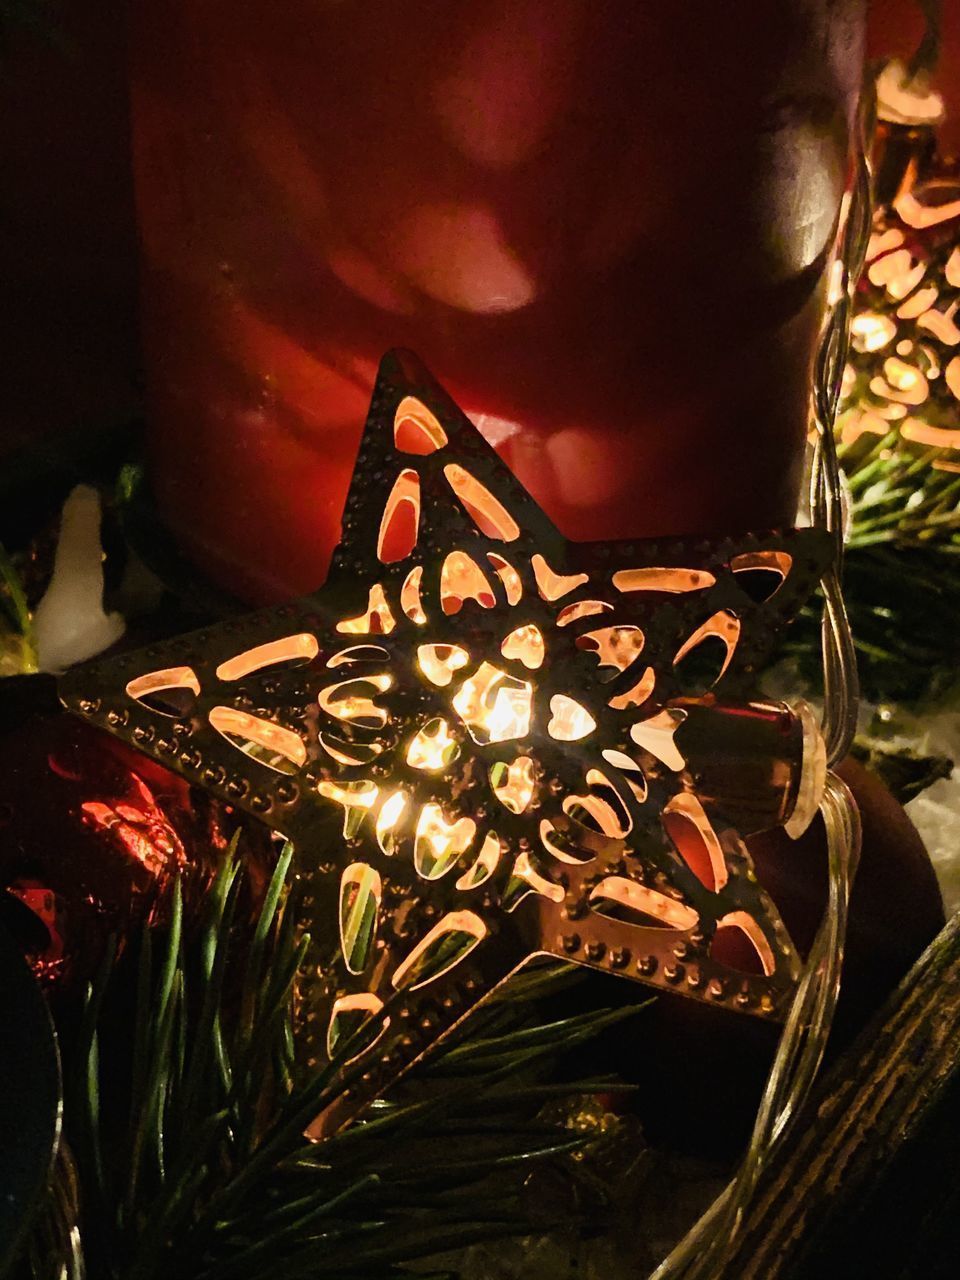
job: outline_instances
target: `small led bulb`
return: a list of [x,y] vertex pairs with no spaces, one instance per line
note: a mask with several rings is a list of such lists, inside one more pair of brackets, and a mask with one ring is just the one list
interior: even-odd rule
[[827,776],[825,751],[813,711],[803,702],[794,707],[775,701],[723,702],[710,695],[696,699],[677,699],[669,705],[685,713],[673,739],[687,772],[696,778],[696,792],[708,808],[712,807],[746,836],[782,825],[794,839],[804,831],[817,812]]
[[818,720],[812,708],[805,701],[798,701],[794,706],[794,713],[799,717],[802,729],[802,753],[799,780],[796,797],[791,814],[784,824],[784,829],[791,839],[797,840],[807,829],[818,811],[825,790],[827,774],[827,761],[826,748],[820,729]]

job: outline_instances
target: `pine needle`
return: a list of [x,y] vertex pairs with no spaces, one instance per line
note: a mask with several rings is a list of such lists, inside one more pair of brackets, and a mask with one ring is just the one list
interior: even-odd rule
[[[166,908],[165,939],[147,925],[132,969],[111,949],[88,996],[78,1044],[81,1089],[67,1100],[64,1133],[77,1155],[80,1196],[79,1259],[98,1280],[272,1280],[274,1276],[400,1280],[408,1262],[477,1241],[528,1233],[535,1229],[519,1193],[524,1177],[537,1166],[569,1160],[590,1141],[537,1115],[549,1100],[618,1087],[607,1080],[561,1082],[550,1074],[559,1056],[637,1010],[598,1011],[543,1022],[536,1003],[572,982],[568,967],[556,965],[526,972],[473,1016],[459,1040],[440,1045],[392,1098],[382,1099],[362,1119],[318,1146],[304,1140],[304,1128],[364,1067],[337,1062],[302,1078],[293,1069],[294,979],[308,942],[295,931],[299,908],[289,846],[284,846],[252,928],[238,926],[238,905],[246,880],[232,846],[204,901],[193,937],[187,938],[180,885],[175,885]],[[135,1005],[132,1019],[111,1016],[125,989]],[[117,1080],[117,1062],[128,1062],[127,1079]]]

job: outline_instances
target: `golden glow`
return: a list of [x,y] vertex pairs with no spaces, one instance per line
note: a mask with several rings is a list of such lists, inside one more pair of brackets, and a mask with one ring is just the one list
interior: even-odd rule
[[450,684],[455,672],[469,663],[469,653],[459,646],[446,644],[419,645],[417,653],[418,664],[425,677],[438,687],[444,687]]
[[548,601],[556,600],[589,581],[587,574],[565,575],[557,574],[547,563],[543,556],[538,553],[531,557],[531,563],[539,591],[542,597]]
[[[679,696],[670,663],[708,635],[724,635],[729,663],[741,613],[748,629],[759,596],[799,570],[781,545],[807,557],[806,544],[775,535],[728,540],[726,551],[681,540],[619,558],[537,533],[546,527],[531,498],[514,503],[515,484],[440,392],[437,409],[466,448],[456,467],[444,431],[414,396],[398,408],[400,377],[429,378],[403,357],[386,362],[365,435],[369,503],[356,500],[365,480],[359,473],[331,590],[269,615],[274,618],[196,646],[197,671],[178,667],[131,684],[131,693],[171,684],[199,694],[196,732],[226,731],[235,745],[295,777],[264,785],[232,744],[219,743],[196,764],[179,723],[157,749],[192,776],[227,765],[218,791],[297,836],[319,907],[327,909],[326,952],[311,968],[318,1001],[310,1034],[342,1059],[369,1050],[389,1011],[396,1034],[357,1071],[357,1096],[322,1121],[330,1133],[368,1103],[377,1081],[400,1073],[516,966],[537,955],[595,962],[639,980],[650,977],[720,1003],[757,1003],[768,986],[778,998],[799,966],[731,831],[715,818],[712,782],[682,750],[696,751],[694,699]],[[777,981],[705,989],[724,961],[706,956],[718,915],[735,907],[755,912],[771,936]],[[742,885],[714,898],[670,836],[669,820],[688,824],[687,845],[702,859],[706,844],[715,881]],[[274,679],[254,674],[280,664],[308,664]],[[397,550],[412,528],[421,540],[407,560]],[[585,465],[572,448],[567,478],[574,486]],[[909,360],[929,370],[921,333]],[[685,964],[667,968],[685,953],[674,930],[690,927]],[[789,582],[780,593],[785,615],[795,604]],[[364,549],[391,561],[389,568],[364,561]],[[878,372],[897,335],[871,359]],[[391,427],[399,448],[433,457],[407,457],[391,449]],[[192,644],[179,656],[155,660],[193,661]],[[244,709],[223,708],[206,718],[217,699]],[[519,520],[529,516],[533,529],[520,537]],[[816,573],[805,557],[801,577]]]
[[306,747],[299,734],[274,723],[235,709],[223,706],[215,706],[209,713],[210,724],[252,758],[281,772],[292,772],[304,765],[307,757]]
[[474,912],[459,911],[446,914],[414,948],[394,972],[391,981],[396,990],[414,990],[434,980],[462,961],[487,934],[486,926]]
[[415,547],[418,535],[420,512],[420,484],[418,472],[408,468],[400,472],[396,479],[384,509],[378,537],[377,556],[382,563],[391,563],[404,559]]
[[387,650],[377,645],[354,645],[335,654],[328,659],[326,666],[331,669],[357,662],[363,662],[372,660],[383,661],[389,660],[389,654]]
[[444,468],[444,475],[462,505],[480,532],[486,536],[503,541],[512,541],[519,537],[520,530],[515,520],[490,491],[465,469],[456,464],[450,464]]
[[396,846],[396,828],[403,816],[407,806],[408,798],[402,790],[398,790],[388,797],[381,806],[376,823],[376,838],[383,853],[389,856],[394,853]]
[[337,624],[336,630],[341,633],[350,634],[388,634],[394,630],[396,623],[385,597],[384,590],[381,584],[376,584],[369,590],[367,610],[362,614],[355,618],[342,621]]
[[[524,850],[515,859],[511,874],[526,884],[530,890],[556,903],[562,903],[564,896],[563,886],[554,883],[545,877],[536,870],[528,853]],[[507,909],[509,911],[515,909],[523,898],[517,897]]]
[[487,558],[503,584],[508,604],[512,606],[517,604],[522,597],[523,590],[520,576],[516,569],[503,557],[495,553],[487,553]]
[[[877,412],[881,418],[893,422],[905,418],[908,411],[906,406],[901,403],[891,401],[878,408]],[[888,395],[889,393],[889,388],[885,388]],[[890,457],[889,452],[884,456]]]
[[423,571],[422,566],[417,566],[408,573],[401,588],[400,597],[401,608],[406,616],[417,625],[423,625],[428,621],[421,604],[420,595],[420,587]]
[[886,435],[889,428],[878,413],[874,413],[856,408],[846,412],[840,418],[840,437],[844,444],[851,444],[866,432],[872,435]]
[[656,674],[653,668],[648,666],[635,684],[627,691],[608,700],[608,706],[615,710],[625,710],[635,706],[642,706],[649,698],[653,692],[656,684]]
[[672,771],[678,772],[685,768],[686,763],[674,742],[674,734],[686,718],[686,712],[676,708],[666,708],[655,715],[632,726],[630,734],[635,743],[650,753]]
[[612,626],[585,633],[577,641],[577,647],[593,652],[597,656],[600,667],[613,668],[617,673],[625,670],[642,652],[646,639],[640,628],[634,625],[626,624],[619,626]]
[[[912,392],[920,386],[923,380],[923,376],[917,368],[895,357],[891,357],[884,361],[884,373],[889,383],[898,391],[905,392]],[[926,398],[926,389],[924,393],[922,398]]]
[[613,576],[612,581],[615,588],[621,592],[646,591],[670,593],[684,593],[701,590],[713,586],[716,580],[714,576],[707,571],[694,569],[649,567],[618,571]]
[[[870,380],[869,387],[874,396],[880,399],[886,399],[901,405],[917,406],[927,399],[929,388],[925,377],[911,366],[903,366],[894,370],[894,375],[901,386],[895,386],[883,377],[875,376]],[[902,410],[896,410],[891,414],[892,405],[886,405],[878,411],[885,417],[901,416]],[[889,359],[884,366],[887,373],[886,365],[893,363]],[[898,366],[903,364],[898,361]]]
[[907,248],[901,248],[882,257],[871,263],[867,273],[870,282],[879,287],[884,287],[889,298],[900,301],[913,291],[925,274],[925,266],[921,263],[914,265],[911,253]]
[[321,690],[318,696],[318,704],[324,711],[338,719],[350,722],[365,722],[365,727],[382,728],[387,719],[387,711],[373,703],[372,697],[389,689],[394,681],[387,672],[373,675],[361,676],[336,683]]
[[416,397],[406,396],[399,403],[394,418],[394,436],[396,447],[402,452],[422,456],[428,455],[445,446],[448,442],[446,434],[433,413]]
[[775,972],[775,962],[771,946],[754,919],[744,911],[736,911],[726,915],[717,921],[717,931],[723,928],[734,927],[740,929],[754,946],[763,969],[764,974],[769,977]]
[[352,781],[339,784],[329,780],[322,780],[318,786],[318,793],[342,806],[344,811],[343,822],[343,833],[346,838],[352,838],[359,830],[365,815],[376,803],[379,792],[375,784],[368,781]]
[[473,559],[464,551],[454,551],[447,555],[442,566],[440,580],[441,608],[446,615],[458,613],[465,601],[474,600],[484,608],[493,608],[496,602],[490,585],[484,573]]
[[[340,996],[334,1001],[327,1033],[327,1053],[329,1058],[333,1058],[341,1041],[348,1039],[359,1031],[363,1024],[379,1013],[384,1004],[373,992],[359,992]],[[346,1061],[352,1061],[371,1045],[367,1039],[357,1045],[356,1053]],[[379,1034],[383,1033],[389,1025],[391,1019],[385,1018],[379,1029]]]
[[929,447],[960,449],[960,429],[948,429],[935,427],[916,418],[911,417],[906,419],[901,428],[901,434],[906,440]]
[[915,319],[928,309],[938,299],[938,289],[934,286],[930,286],[917,291],[906,299],[897,309],[896,316],[901,319]]
[[635,761],[630,757],[619,751],[612,749],[604,749],[601,754],[605,760],[622,770],[633,771],[639,771],[639,767]]
[[487,881],[496,869],[501,855],[501,846],[499,838],[495,832],[489,832],[482,843],[478,856],[472,865],[456,882],[456,889],[468,891],[476,888]]
[[476,833],[476,823],[466,816],[451,823],[445,821],[440,806],[432,802],[422,805],[416,829],[414,843],[414,865],[419,875],[428,880],[438,879],[444,875],[470,847]]
[[960,344],[960,330],[955,321],[957,310],[956,304],[945,313],[935,310],[930,310],[921,315],[917,323],[917,327],[928,331],[943,344],[951,347]]
[[[712,882],[705,886],[717,893],[727,882],[728,874],[725,857],[718,838],[701,803],[692,793],[680,792],[671,798],[663,810],[664,827],[674,840],[682,857],[686,842],[683,826],[677,826],[678,822],[691,824],[696,832],[710,866]],[[696,866],[690,868],[697,873]]]
[[367,743],[348,742],[319,731],[318,741],[323,750],[336,762],[350,767],[370,763],[383,751],[383,745],[377,742]]
[[448,723],[438,716],[421,728],[411,741],[407,752],[406,761],[411,767],[430,772],[440,771],[451,763],[459,753],[459,747],[455,739],[450,736]]
[[787,577],[793,562],[793,557],[787,552],[775,550],[758,551],[742,553],[732,558],[730,562],[731,569],[735,574],[752,570],[764,570],[778,573],[783,578]]
[[855,350],[866,353],[880,350],[892,340],[896,333],[896,325],[889,317],[875,313],[865,312],[854,317],[850,327],[852,343]]
[[577,856],[568,849],[559,843],[556,837],[561,834],[569,838],[569,830],[562,830],[545,818],[540,824],[539,833],[541,841],[545,849],[554,857],[563,862],[573,865],[582,865],[593,860],[595,855],[588,847],[578,851],[584,856]]
[[[581,795],[572,795],[565,797],[562,807],[564,813],[576,821],[583,822],[580,812],[589,816],[603,835],[612,838],[622,838],[628,834],[632,826],[629,815],[623,814],[604,796],[593,793],[588,793]],[[616,794],[608,779],[599,770],[589,770],[586,780],[588,784],[602,787]]]
[[720,679],[726,671],[732,659],[740,636],[741,626],[739,618],[728,610],[720,610],[698,628],[679,649],[674,659],[674,665],[678,664],[690,653],[709,638],[716,637],[724,644],[726,651],[724,662],[713,683]]
[[556,625],[561,628],[584,617],[591,616],[605,612],[612,611],[612,606],[605,602],[597,600],[587,600],[571,604],[563,608],[557,616]]
[[266,643],[246,651],[219,665],[216,670],[217,677],[225,682],[242,678],[265,667],[278,663],[296,660],[307,663],[317,656],[319,647],[316,637],[308,633],[302,633]]
[[172,689],[185,689],[198,696],[200,692],[200,683],[195,673],[188,665],[161,670],[146,674],[131,680],[126,686],[126,694],[137,701],[153,694]]
[[530,757],[520,756],[510,763],[496,762],[490,767],[490,777],[492,789],[498,801],[515,814],[523,814],[534,796],[536,774],[534,761]]
[[485,661],[470,678],[464,682],[451,703],[475,741],[481,745],[523,738],[529,733],[532,705],[532,685],[518,680]]
[[341,952],[347,969],[354,974],[362,973],[369,959],[372,945],[376,935],[377,921],[382,891],[381,877],[375,869],[362,862],[356,862],[345,868],[341,878],[339,919]]
[[542,634],[534,624],[528,624],[517,628],[505,637],[501,645],[501,653],[506,659],[519,661],[530,670],[538,669],[544,660],[545,646]]
[[622,772],[625,781],[636,799],[640,803],[645,803],[647,796],[647,788],[645,778],[639,765],[630,757],[621,752],[611,749],[605,749],[601,753],[604,760]]
[[[919,200],[914,192],[908,190],[895,201],[894,208],[899,217],[912,228],[919,229],[937,225],[960,215],[960,199],[938,203]],[[957,189],[955,182],[950,184],[955,194]],[[934,184],[927,184],[928,191]]]
[[920,344],[920,350],[923,355],[929,362],[929,367],[927,371],[928,378],[932,380],[938,377],[941,371],[938,362],[936,350],[932,347],[926,344]]
[[867,261],[871,262],[880,255],[904,245],[904,234],[896,228],[890,228],[880,233],[872,233],[869,239],[866,257]]
[[880,120],[908,126],[934,126],[944,118],[944,98],[931,88],[928,73],[923,71],[914,73],[900,58],[891,58],[881,69],[876,78],[877,114]]
[[582,705],[566,695],[558,694],[551,697],[550,706],[552,717],[547,727],[550,736],[559,741],[578,741],[592,733],[596,727],[596,721]]
[[604,902],[627,908],[649,917],[666,927],[682,930],[689,930],[695,927],[699,919],[697,912],[690,907],[652,889],[622,877],[606,877],[591,891],[590,902],[594,909],[601,909]]

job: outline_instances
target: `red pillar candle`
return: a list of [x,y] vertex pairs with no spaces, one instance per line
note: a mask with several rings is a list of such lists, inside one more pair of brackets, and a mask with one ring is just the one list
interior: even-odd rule
[[187,551],[218,579],[251,599],[279,598],[317,586],[325,576],[379,355],[395,344],[414,348],[486,434],[567,536],[575,539],[739,530],[793,520],[802,463],[812,356],[822,313],[825,266],[847,170],[849,129],[863,66],[861,0],[690,0],[681,6],[642,0],[377,0],[285,0],[285,4],[150,0],[137,6],[133,103],[135,167],[143,253],[144,328],[150,391],[150,466],[160,510]]
[[0,171],[3,181],[0,246],[4,372],[0,412],[0,477],[6,502],[1,520],[7,537],[18,520],[11,508],[35,513],[37,501],[16,478],[70,466],[70,458],[88,448],[94,435],[105,435],[135,418],[140,409],[136,307],[136,253],[126,77],[126,0],[57,0],[55,5],[0,6]]

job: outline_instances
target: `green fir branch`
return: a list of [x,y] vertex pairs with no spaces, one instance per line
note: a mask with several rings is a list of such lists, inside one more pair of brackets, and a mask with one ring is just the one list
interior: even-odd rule
[[[850,518],[844,565],[844,593],[858,656],[862,689],[873,702],[920,703],[949,695],[957,687],[960,659],[960,474],[933,465],[950,459],[948,450],[924,449],[906,444],[895,430],[882,437],[865,434],[839,451],[850,495]],[[816,599],[802,614],[787,640],[786,651],[798,658],[806,677],[815,683],[819,676],[820,604]]]
[[[528,1234],[535,1229],[520,1190],[529,1172],[553,1161],[569,1162],[589,1141],[538,1114],[558,1098],[626,1088],[606,1080],[559,1081],[551,1070],[562,1055],[635,1011],[619,1009],[544,1021],[537,1007],[573,981],[566,965],[526,971],[471,1019],[470,1037],[442,1045],[395,1092],[350,1127],[317,1146],[303,1137],[306,1124],[350,1082],[344,1055],[324,1069],[298,1076],[290,1059],[295,1017],[294,982],[308,939],[298,936],[299,898],[288,845],[281,853],[253,927],[240,927],[238,912],[245,876],[232,848],[204,901],[197,926],[188,926],[178,885],[169,895],[164,936],[147,927],[131,974],[112,946],[88,995],[69,1077],[63,1155],[75,1162],[81,1251],[64,1280],[80,1280],[80,1261],[99,1280],[266,1280],[275,1276],[383,1280],[410,1274],[406,1264],[479,1241]],[[62,1258],[51,1242],[64,1236],[44,1220],[27,1252],[35,1280],[59,1274]],[[570,1226],[567,1206],[536,1221],[536,1231]],[[125,986],[134,1017],[117,1017]],[[50,1204],[63,1202],[62,1186],[53,1186]]]

